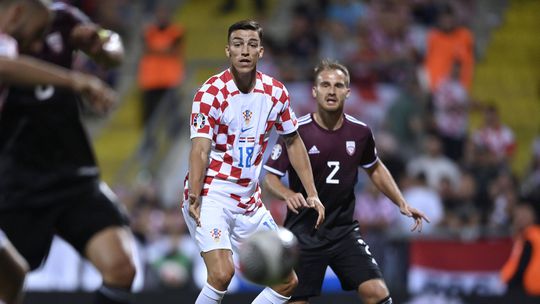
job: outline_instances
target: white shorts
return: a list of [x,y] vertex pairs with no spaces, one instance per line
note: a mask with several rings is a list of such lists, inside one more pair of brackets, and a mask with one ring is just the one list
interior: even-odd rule
[[243,241],[255,232],[261,230],[277,230],[278,227],[271,215],[264,205],[260,207],[257,211],[247,214],[241,213],[235,213],[224,207],[222,203],[215,202],[214,200],[203,197],[201,207],[200,219],[201,227],[197,226],[195,220],[189,216],[189,204],[187,201],[183,203],[182,211],[191,236],[197,244],[201,252],[206,252],[217,249],[228,249],[237,252]]

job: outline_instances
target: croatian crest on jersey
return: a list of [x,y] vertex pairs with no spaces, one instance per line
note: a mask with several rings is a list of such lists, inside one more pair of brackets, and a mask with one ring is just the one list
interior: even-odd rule
[[215,228],[211,230],[210,233],[212,237],[216,243],[220,241],[221,234],[221,230],[217,228]]
[[275,144],[271,152],[271,154],[270,156],[272,160],[277,160],[281,154],[282,152],[282,146],[279,144]]
[[194,115],[192,123],[193,125],[196,129],[200,129],[205,126],[206,120],[206,116],[203,114],[199,113]]
[[245,122],[245,125],[249,125],[253,113],[249,110],[246,110],[242,112],[243,117]]
[[352,156],[354,153],[356,148],[355,145],[355,141],[346,141],[346,150],[348,154]]

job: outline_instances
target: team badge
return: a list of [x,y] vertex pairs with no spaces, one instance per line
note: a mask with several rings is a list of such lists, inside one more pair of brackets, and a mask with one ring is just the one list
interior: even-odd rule
[[282,146],[279,144],[275,144],[271,152],[271,154],[270,156],[272,160],[274,160],[278,159],[282,152]]
[[347,153],[351,156],[354,154],[356,146],[355,148],[355,141],[346,141],[346,149]]
[[245,122],[245,125],[249,125],[253,113],[249,110],[246,110],[242,112],[243,117]]
[[210,233],[212,237],[216,243],[220,241],[221,234],[221,230],[217,228],[215,228],[211,230]]
[[200,113],[196,114],[195,114],[193,118],[192,124],[196,129],[200,129],[205,126],[206,122],[206,116]]

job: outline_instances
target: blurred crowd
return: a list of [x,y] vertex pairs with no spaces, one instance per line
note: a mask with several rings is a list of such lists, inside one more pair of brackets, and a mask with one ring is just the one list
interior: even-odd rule
[[[334,58],[346,65],[351,71],[351,97],[346,101],[345,112],[367,123],[374,131],[379,155],[398,182],[406,199],[412,206],[425,211],[432,223],[424,226],[423,237],[432,235],[470,239],[490,235],[510,235],[513,208],[519,201],[528,201],[540,205],[540,137],[529,147],[518,147],[512,130],[502,121],[495,103],[488,100],[473,100],[470,94],[475,58],[475,39],[470,29],[475,13],[475,1],[403,0],[320,0],[316,1],[293,1],[286,32],[272,33],[272,20],[265,21],[265,54],[259,69],[285,82],[290,93],[293,107],[298,117],[313,111],[317,105],[311,96],[313,67],[320,58]],[[132,217],[131,224],[139,243],[146,270],[146,287],[189,287],[197,280],[192,272],[199,258],[194,245],[191,241],[177,203],[161,202],[156,184],[142,184],[134,191],[117,191]],[[356,217],[375,253],[386,250],[384,239],[391,235],[409,237],[410,219],[399,215],[399,210],[361,174],[357,189]],[[121,33],[128,33],[129,0],[97,1],[72,1],[99,23]],[[511,169],[511,162],[517,149],[533,149],[530,165],[520,178]],[[286,209],[283,203],[267,196],[266,202],[278,223],[283,221]],[[483,116],[481,127],[470,129],[469,113],[479,111]]]

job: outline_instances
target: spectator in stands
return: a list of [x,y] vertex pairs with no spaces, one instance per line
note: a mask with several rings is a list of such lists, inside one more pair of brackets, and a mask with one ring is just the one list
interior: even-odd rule
[[433,118],[434,128],[442,140],[445,154],[454,161],[459,161],[463,154],[464,145],[467,137],[468,124],[469,120],[468,114],[469,100],[468,92],[459,79],[461,68],[460,62],[456,61],[453,65],[452,71],[447,77],[442,80],[440,84],[433,93]]
[[422,171],[425,175],[428,186],[436,190],[444,177],[449,178],[454,189],[458,188],[460,177],[459,167],[450,159],[442,154],[442,145],[440,139],[434,135],[428,135],[424,142],[424,153],[413,159],[407,165],[408,176],[418,176]]
[[428,33],[427,44],[427,48],[425,58],[425,66],[430,88],[432,92],[436,90],[444,79],[448,78],[451,73],[454,62],[458,61],[461,66],[460,77],[460,81],[467,90],[470,90],[472,80],[474,64],[474,40],[473,35],[469,29],[459,25],[453,8],[449,5],[444,5],[441,10],[438,17],[438,28],[433,29]]
[[513,215],[513,228],[516,233],[514,245],[511,255],[501,271],[501,277],[508,286],[508,293],[526,294],[532,296],[540,296],[540,228],[538,212],[529,202],[521,202],[515,209]]
[[484,122],[481,128],[473,132],[472,138],[474,143],[477,145],[485,148],[495,156],[500,165],[507,164],[513,155],[516,149],[516,144],[514,134],[512,130],[501,122],[497,107],[494,105],[488,105],[484,112]]
[[161,6],[156,9],[155,16],[155,22],[147,26],[144,31],[144,48],[143,55],[140,62],[138,78],[139,86],[142,91],[142,116],[144,125],[147,125],[152,115],[169,94],[181,84],[184,78],[184,65],[182,53],[182,43],[184,35],[184,30],[182,26],[172,23],[170,18],[170,14],[165,6]]

